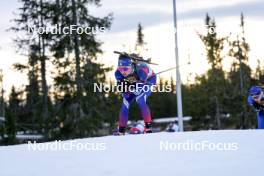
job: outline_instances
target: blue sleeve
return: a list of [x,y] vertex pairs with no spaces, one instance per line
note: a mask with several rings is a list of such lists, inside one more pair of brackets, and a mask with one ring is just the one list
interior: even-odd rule
[[151,85],[155,85],[156,84],[156,80],[157,76],[155,75],[153,76],[149,79],[148,79],[147,83]]
[[[141,66],[143,67],[139,67],[137,73],[138,76],[140,81],[145,82],[147,84],[151,85],[155,85],[156,83],[156,75],[154,75],[153,71],[147,66]],[[148,75],[151,74],[151,76]]]
[[138,75],[140,81],[146,82],[148,77],[148,70],[145,68],[140,68],[138,71],[137,75]]

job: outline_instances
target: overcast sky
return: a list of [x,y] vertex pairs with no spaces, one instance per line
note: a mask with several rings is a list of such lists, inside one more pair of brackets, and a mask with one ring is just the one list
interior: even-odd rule
[[[205,32],[204,22],[205,14],[208,12],[210,16],[215,18],[217,25],[217,31],[220,36],[226,36],[231,33],[234,38],[240,31],[239,25],[240,21],[240,13],[243,12],[245,16],[246,30],[246,37],[251,47],[250,58],[250,65],[254,68],[257,62],[257,59],[261,59],[264,65],[263,41],[264,41],[264,2],[261,0],[178,0],[177,3],[179,46],[179,52],[182,78],[183,82],[187,82],[187,76],[204,73],[209,68],[204,54],[204,48],[196,33],[197,32]],[[145,55],[154,59],[152,61],[160,64],[153,69],[157,72],[175,65],[174,49],[175,45],[174,42],[172,0],[101,0],[102,6],[99,8],[91,7],[90,12],[97,16],[104,16],[109,13],[113,12],[114,16],[113,24],[110,31],[99,35],[98,38],[104,43],[102,47],[104,54],[99,59],[106,64],[115,66],[117,62],[116,55],[112,54],[114,50],[128,51],[133,50],[135,45],[137,25],[139,22],[143,25],[148,51]],[[1,13],[0,34],[1,38],[0,43],[0,67],[4,72],[4,85],[7,90],[13,85],[19,86],[26,83],[26,75],[15,72],[11,69],[12,64],[18,62],[25,62],[26,58],[16,53],[12,38],[16,38],[14,34],[6,31],[12,23],[10,22],[20,4],[17,0],[0,0],[0,15]],[[226,58],[223,62],[227,70],[231,58]],[[176,75],[173,71],[163,75],[165,76]],[[185,64],[190,61],[191,65]]]

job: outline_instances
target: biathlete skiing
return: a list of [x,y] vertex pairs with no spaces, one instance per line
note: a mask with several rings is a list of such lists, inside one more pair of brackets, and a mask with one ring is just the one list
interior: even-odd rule
[[264,129],[264,92],[261,85],[259,86],[252,86],[249,91],[248,101],[249,105],[253,106],[256,112],[257,112],[258,128],[259,129]]
[[151,94],[151,86],[156,85],[156,76],[155,74],[148,64],[150,62],[140,59],[135,58],[136,55],[131,55],[118,52],[114,52],[119,54],[117,71],[116,69],[115,73],[115,77],[117,81],[117,85],[128,86],[133,86],[131,91],[130,87],[121,93],[123,100],[119,114],[118,131],[113,135],[124,135],[126,131],[128,119],[129,109],[131,103],[136,102],[141,111],[141,115],[144,121],[144,133],[152,133],[152,120],[150,108],[147,104],[147,99]]

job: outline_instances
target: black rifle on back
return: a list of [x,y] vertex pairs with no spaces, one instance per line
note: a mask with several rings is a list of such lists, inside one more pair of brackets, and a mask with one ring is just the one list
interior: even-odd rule
[[122,56],[126,56],[130,58],[131,58],[131,60],[135,63],[140,62],[144,62],[148,64],[157,65],[159,64],[153,63],[151,62],[151,58],[145,59],[142,57],[138,55],[133,53],[134,54],[129,54],[125,52],[114,51],[115,54],[118,54]]

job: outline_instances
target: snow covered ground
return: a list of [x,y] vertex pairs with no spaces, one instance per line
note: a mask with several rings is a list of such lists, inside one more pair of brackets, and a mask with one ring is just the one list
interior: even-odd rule
[[226,130],[222,131],[209,131],[174,133],[160,133],[143,135],[113,136],[83,139],[78,139],[70,141],[36,144],[38,145],[28,144],[0,147],[0,176],[136,176],[229,176],[250,176],[263,175],[264,171],[264,130]]

